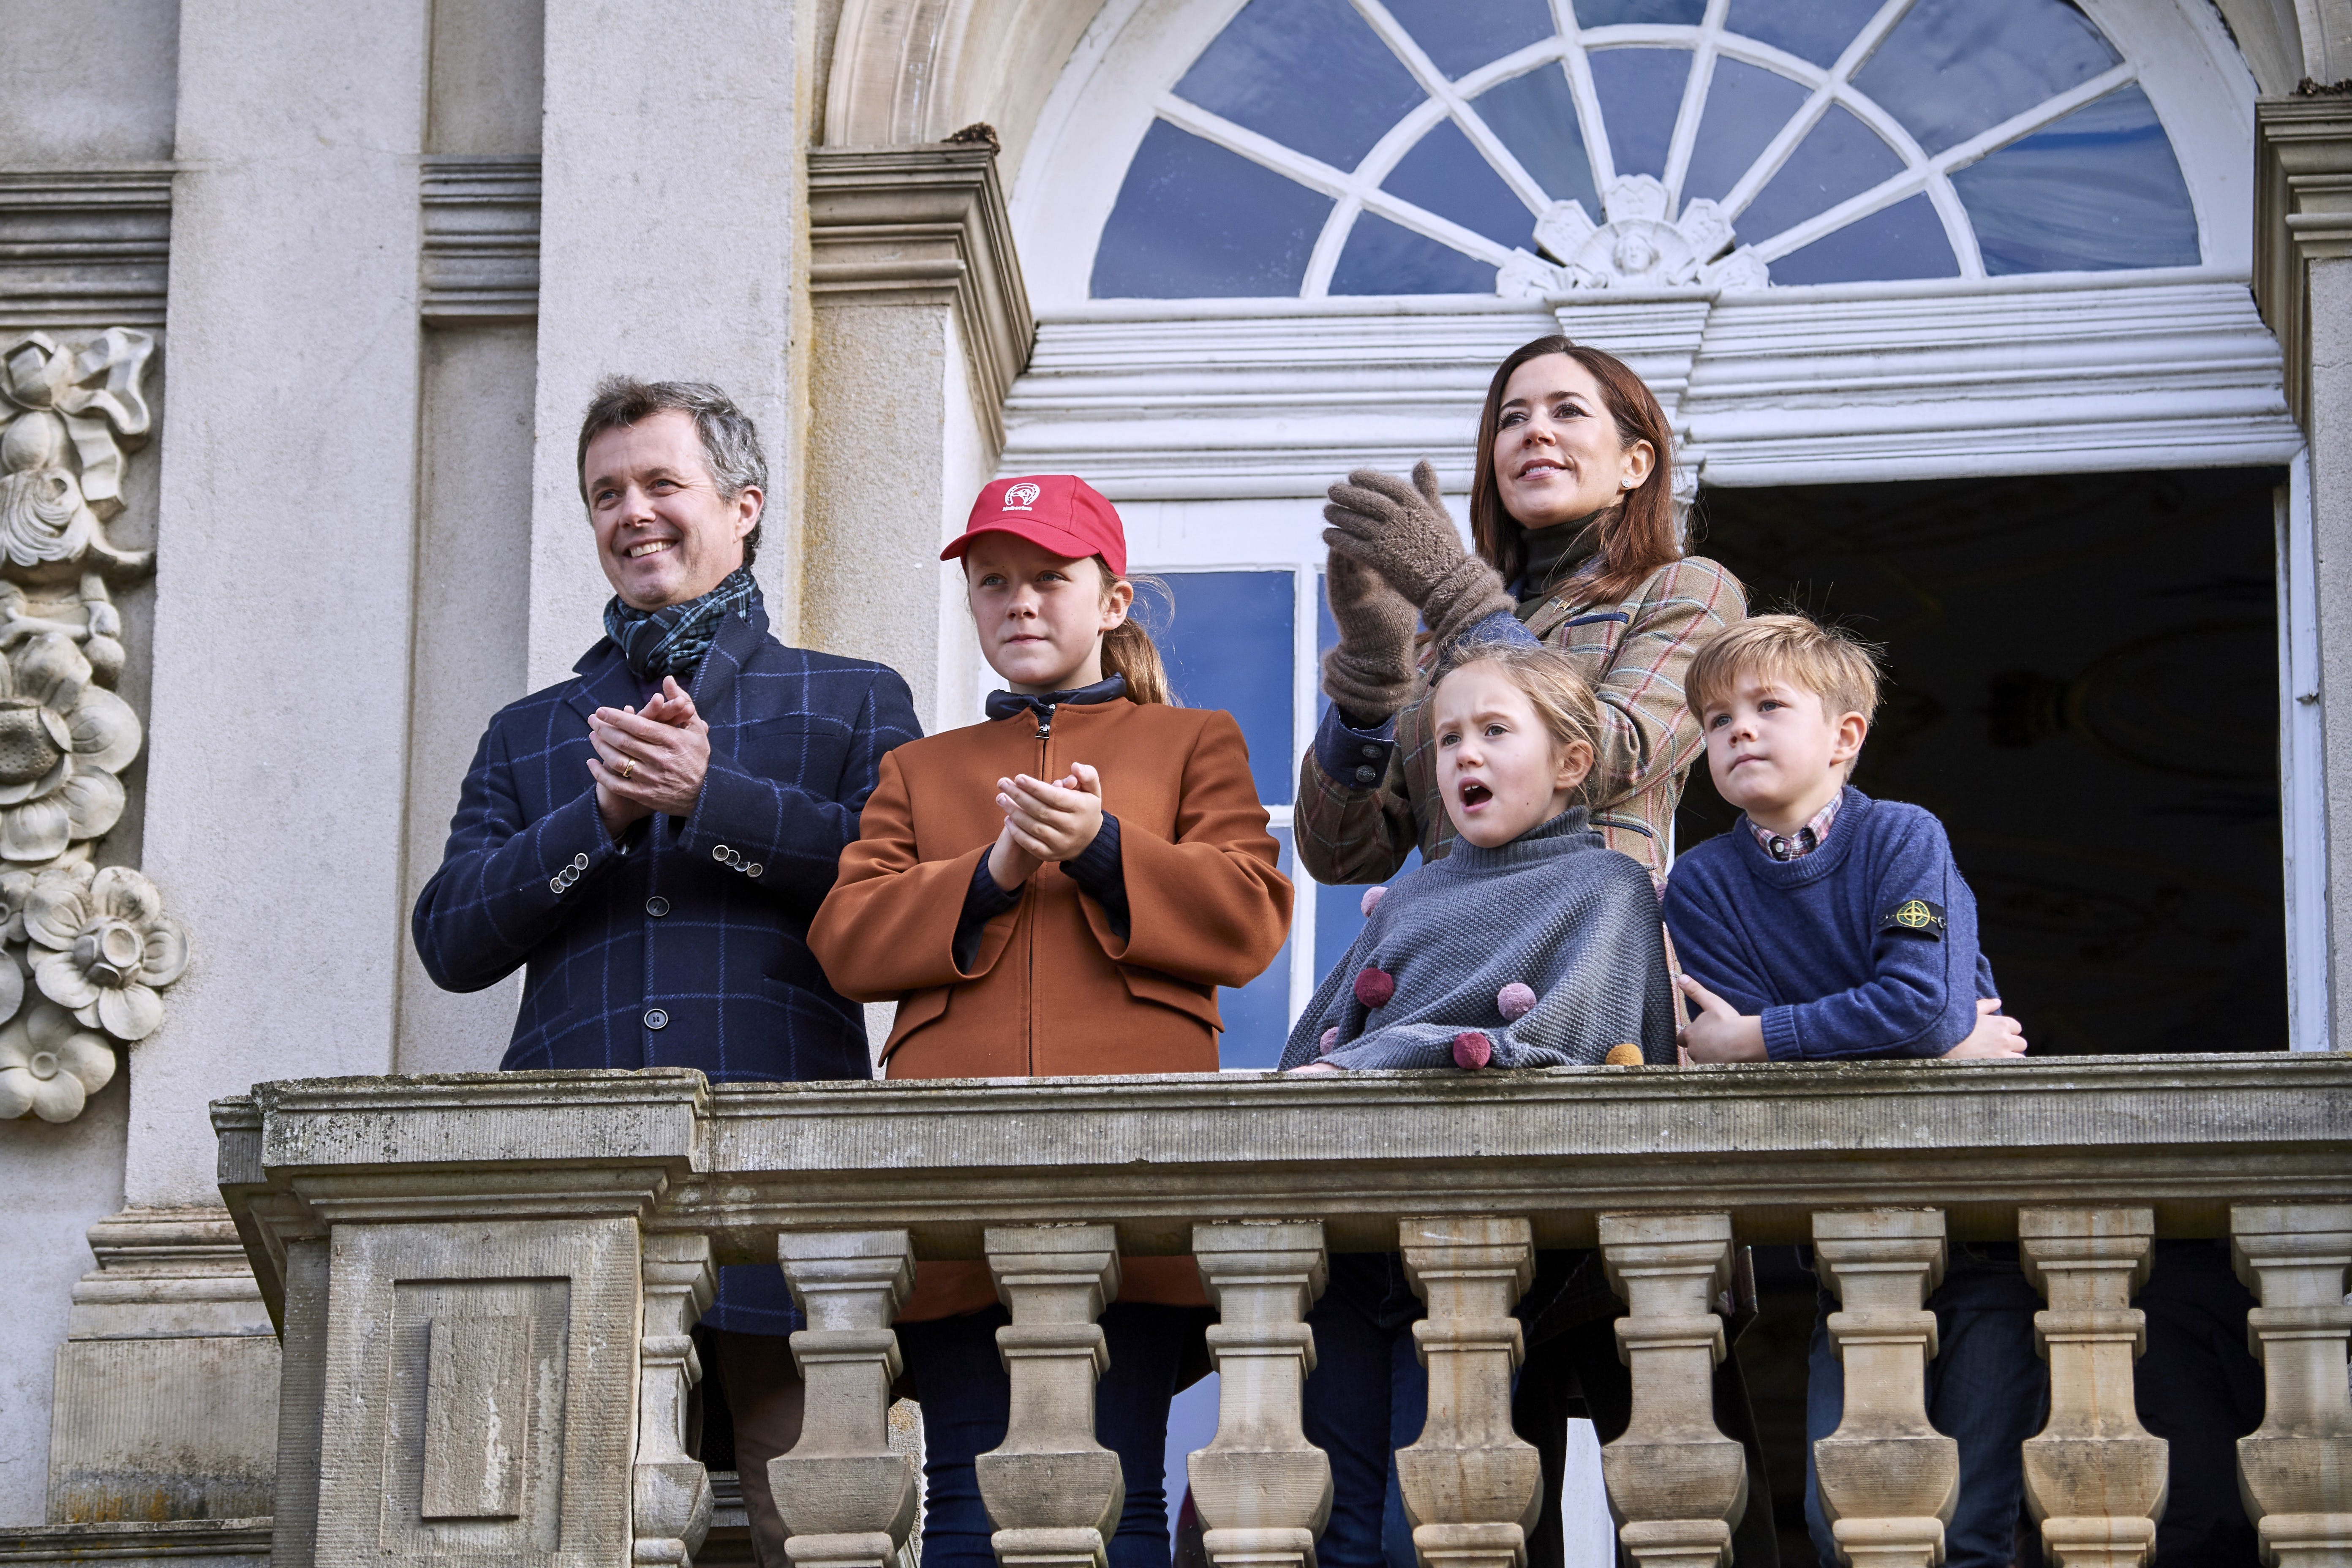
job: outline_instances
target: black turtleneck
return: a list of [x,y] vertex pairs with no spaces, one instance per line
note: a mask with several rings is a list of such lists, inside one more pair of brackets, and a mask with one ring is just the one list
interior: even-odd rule
[[1596,518],[1525,531],[1526,564],[1516,589],[1517,618],[1524,623],[1551,596],[1551,590],[1584,566],[1597,552],[1599,538]]

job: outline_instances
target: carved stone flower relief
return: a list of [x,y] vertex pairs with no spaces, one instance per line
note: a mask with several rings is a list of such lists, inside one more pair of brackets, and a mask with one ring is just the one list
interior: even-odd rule
[[152,570],[152,552],[121,549],[106,525],[122,511],[126,452],[143,443],[152,420],[141,386],[155,343],[147,333],[114,327],[76,346],[35,331],[0,349],[0,1117],[70,1121],[116,1071],[115,1046],[146,1039],[163,1021],[162,992],[186,970],[190,948],[184,925],[164,911],[160,892],[134,868],[94,863],[100,842],[121,818],[129,799],[121,775],[143,746],[143,728],[133,708],[112,689],[124,669],[123,622],[110,592]]
[[1769,284],[1768,265],[1748,247],[1736,246],[1733,228],[1713,200],[1689,201],[1679,215],[1669,216],[1670,195],[1659,180],[1646,174],[1622,176],[1612,181],[1604,196],[1606,222],[1596,225],[1578,201],[1558,202],[1537,222],[1533,236],[1542,256],[1518,248],[1498,272],[1497,293],[1510,297],[1543,297],[1603,289],[1700,287],[1733,291],[1761,289]]

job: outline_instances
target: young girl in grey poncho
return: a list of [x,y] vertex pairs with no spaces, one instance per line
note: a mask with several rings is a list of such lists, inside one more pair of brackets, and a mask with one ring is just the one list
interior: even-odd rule
[[1379,897],[1357,942],[1323,982],[1287,1040],[1281,1066],[1299,1069],[1530,1067],[1675,1062],[1675,1024],[1657,900],[1645,868],[1605,846],[1575,797],[1592,762],[1597,720],[1592,695],[1566,657],[1552,649],[1498,645],[1464,649],[1431,689],[1439,786],[1458,837],[1450,853],[1402,879]]

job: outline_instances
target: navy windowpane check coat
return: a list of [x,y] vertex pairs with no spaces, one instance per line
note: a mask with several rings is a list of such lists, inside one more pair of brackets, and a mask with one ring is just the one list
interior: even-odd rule
[[[834,990],[805,944],[808,926],[832,884],[885,752],[921,734],[904,679],[879,665],[787,647],[768,635],[765,612],[755,601],[748,618],[728,616],[689,688],[709,731],[711,762],[692,816],[653,816],[613,840],[595,805],[588,717],[598,708],[641,704],[645,691],[614,645],[603,638],[576,664],[577,678],[522,698],[493,717],[467,776],[441,867],[422,892],[413,917],[414,941],[428,974],[446,990],[478,991],[529,965],[504,1069],[693,1067],[715,1081],[865,1079],[871,1074],[862,1009]],[[726,1268],[707,1325],[738,1331],[786,1333],[801,1326],[776,1268]]]

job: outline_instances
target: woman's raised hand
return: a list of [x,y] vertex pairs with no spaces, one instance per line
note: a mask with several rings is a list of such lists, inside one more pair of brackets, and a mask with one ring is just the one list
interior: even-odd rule
[[1418,609],[1442,649],[1479,621],[1498,611],[1509,611],[1513,605],[1496,569],[1465,552],[1444,501],[1433,465],[1424,458],[1416,464],[1412,483],[1374,469],[1358,469],[1328,489],[1324,539],[1332,551],[1349,553],[1374,570]]
[[1327,591],[1339,641],[1322,660],[1322,687],[1348,721],[1362,729],[1377,725],[1402,709],[1411,698],[1416,675],[1412,647],[1416,618],[1416,607],[1354,556],[1336,547],[1329,552],[1327,566]]

